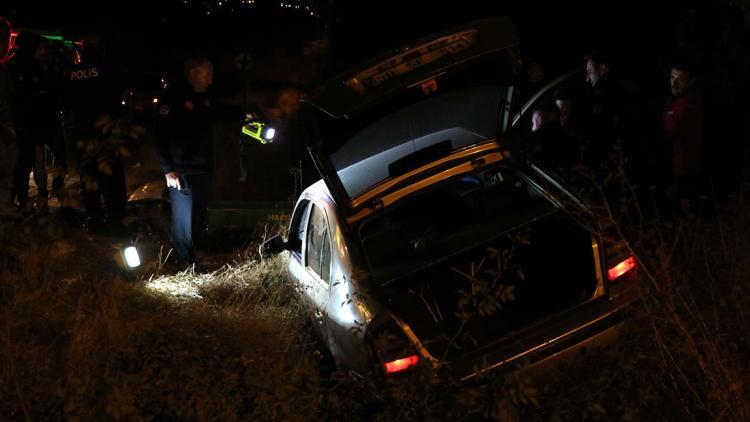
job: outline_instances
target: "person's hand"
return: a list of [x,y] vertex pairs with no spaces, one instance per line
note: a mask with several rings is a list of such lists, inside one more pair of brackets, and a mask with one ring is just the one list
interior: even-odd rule
[[167,187],[173,187],[179,190],[181,190],[181,185],[179,172],[173,171],[166,174],[165,175]]

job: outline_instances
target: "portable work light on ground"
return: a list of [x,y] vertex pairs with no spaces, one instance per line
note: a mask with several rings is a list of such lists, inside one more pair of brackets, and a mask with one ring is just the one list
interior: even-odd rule
[[125,243],[118,248],[119,252],[117,258],[118,264],[124,269],[129,271],[134,270],[141,266],[141,262],[140,257],[137,248],[131,243]]

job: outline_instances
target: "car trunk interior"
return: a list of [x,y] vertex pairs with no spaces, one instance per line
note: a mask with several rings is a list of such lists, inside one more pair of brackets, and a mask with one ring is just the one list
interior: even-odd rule
[[569,216],[558,210],[496,237],[480,245],[395,281],[383,287],[383,293],[392,312],[407,322],[435,359],[451,361],[560,312],[590,300],[596,291],[597,283],[595,260],[590,233],[575,223]]

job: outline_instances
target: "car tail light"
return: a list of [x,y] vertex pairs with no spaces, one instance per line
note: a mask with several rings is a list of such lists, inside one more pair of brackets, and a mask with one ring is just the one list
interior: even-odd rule
[[402,358],[389,362],[385,363],[385,369],[388,374],[404,371],[405,370],[416,365],[420,358],[416,355],[412,355],[407,357]]
[[383,375],[399,374],[414,368],[420,361],[421,356],[410,341],[405,329],[410,330],[407,326],[402,327],[400,322],[388,312],[377,316],[366,334],[375,369]]
[[626,274],[637,267],[637,263],[634,256],[631,256],[614,266],[608,269],[607,273],[609,281],[614,281]]

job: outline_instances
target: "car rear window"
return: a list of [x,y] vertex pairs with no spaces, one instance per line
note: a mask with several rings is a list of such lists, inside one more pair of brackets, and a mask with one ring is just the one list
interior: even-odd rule
[[306,266],[319,275],[322,280],[327,281],[329,275],[330,261],[330,243],[328,240],[328,227],[325,215],[317,206],[312,206],[307,232],[307,246],[305,254],[306,258]]

